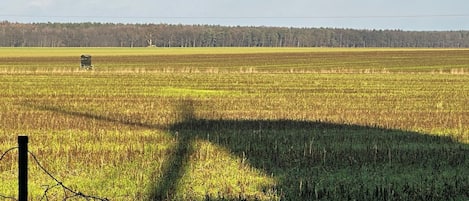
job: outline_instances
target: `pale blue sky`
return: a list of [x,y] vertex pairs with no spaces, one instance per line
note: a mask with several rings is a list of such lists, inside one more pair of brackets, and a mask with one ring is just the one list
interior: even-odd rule
[[322,27],[368,29],[436,30],[469,30],[469,0],[463,0],[310,0],[164,0],[35,0],[0,0],[0,20],[23,22],[104,22],[127,23],[159,23],[182,24],[208,24],[236,26],[273,26],[296,27]]

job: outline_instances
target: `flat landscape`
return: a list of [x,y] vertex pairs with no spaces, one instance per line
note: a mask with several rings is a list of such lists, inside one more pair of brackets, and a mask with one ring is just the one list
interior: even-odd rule
[[[305,48],[0,48],[0,154],[17,145],[17,135],[29,135],[29,149],[46,169],[66,186],[85,194],[114,200],[469,200],[469,49]],[[57,185],[30,157],[29,170],[29,189],[31,200],[62,199],[72,196]],[[0,197],[17,197],[17,150],[6,153],[0,163]],[[94,70],[80,70],[80,54],[91,54]]]

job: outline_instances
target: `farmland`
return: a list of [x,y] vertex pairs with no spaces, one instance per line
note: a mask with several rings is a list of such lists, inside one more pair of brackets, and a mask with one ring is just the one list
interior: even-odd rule
[[[18,134],[30,135],[30,149],[47,169],[67,185],[84,193],[116,200],[241,200],[468,200],[469,192],[469,49],[350,49],[318,48],[153,48],[130,49],[118,48],[44,48],[2,48],[0,52],[0,153],[16,145]],[[17,197],[17,155],[8,154],[0,163],[0,195]],[[30,162],[29,188],[32,199],[39,200],[45,193],[46,186],[55,184],[34,163]],[[84,53],[92,54],[96,69],[92,71],[79,70],[79,56]],[[53,188],[46,192],[49,199],[64,197],[61,188]]]

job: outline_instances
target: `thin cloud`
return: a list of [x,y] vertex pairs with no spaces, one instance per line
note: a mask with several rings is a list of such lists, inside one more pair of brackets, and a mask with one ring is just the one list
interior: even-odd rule
[[287,1],[277,0],[201,0],[197,1],[183,0],[175,0],[169,1],[159,0],[30,0],[0,1],[0,21],[4,20],[18,22],[103,22],[126,23],[158,23],[181,24],[206,24],[236,26],[264,26],[321,27],[381,29],[430,30],[469,30],[469,13],[466,8],[469,7],[469,1],[465,0],[429,1],[423,0],[410,1],[406,0],[389,1],[385,0],[358,0],[354,1],[344,0],[291,0]]
[[37,7],[43,9],[45,9],[51,5],[53,5],[54,1],[55,0],[34,0],[30,1],[27,5],[30,7]]

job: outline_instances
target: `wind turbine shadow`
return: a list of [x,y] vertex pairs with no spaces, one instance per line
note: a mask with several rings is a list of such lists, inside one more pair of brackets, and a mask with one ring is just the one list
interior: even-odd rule
[[[339,199],[376,200],[405,198],[410,200],[422,198],[429,199],[462,199],[469,198],[469,183],[465,174],[469,168],[469,145],[456,142],[448,136],[434,136],[422,133],[366,126],[340,124],[318,121],[280,120],[218,120],[199,118],[195,115],[194,101],[186,98],[177,103],[178,122],[168,126],[118,120],[110,117],[67,110],[53,106],[37,105],[26,103],[22,104],[39,110],[45,110],[68,115],[76,116],[149,129],[158,129],[169,130],[177,140],[173,153],[167,163],[163,165],[163,177],[148,187],[146,200],[173,200],[178,183],[187,170],[189,156],[194,152],[194,139],[204,139],[214,144],[225,147],[234,155],[247,158],[250,165],[279,179],[275,191],[279,193],[279,200],[335,200]],[[419,181],[405,180],[401,182],[389,177],[388,182],[381,181],[386,173],[401,177],[403,171],[417,176],[407,177],[407,179],[421,177]],[[247,199],[235,197],[226,198],[207,196],[206,200],[227,200]],[[337,182],[326,183],[327,178],[341,176],[350,180],[335,179]],[[441,175],[422,175],[426,170]],[[433,188],[432,194],[421,188]],[[443,186],[431,187],[443,181]],[[334,172],[345,172],[345,175],[338,175]],[[365,174],[370,174],[369,179]]]

